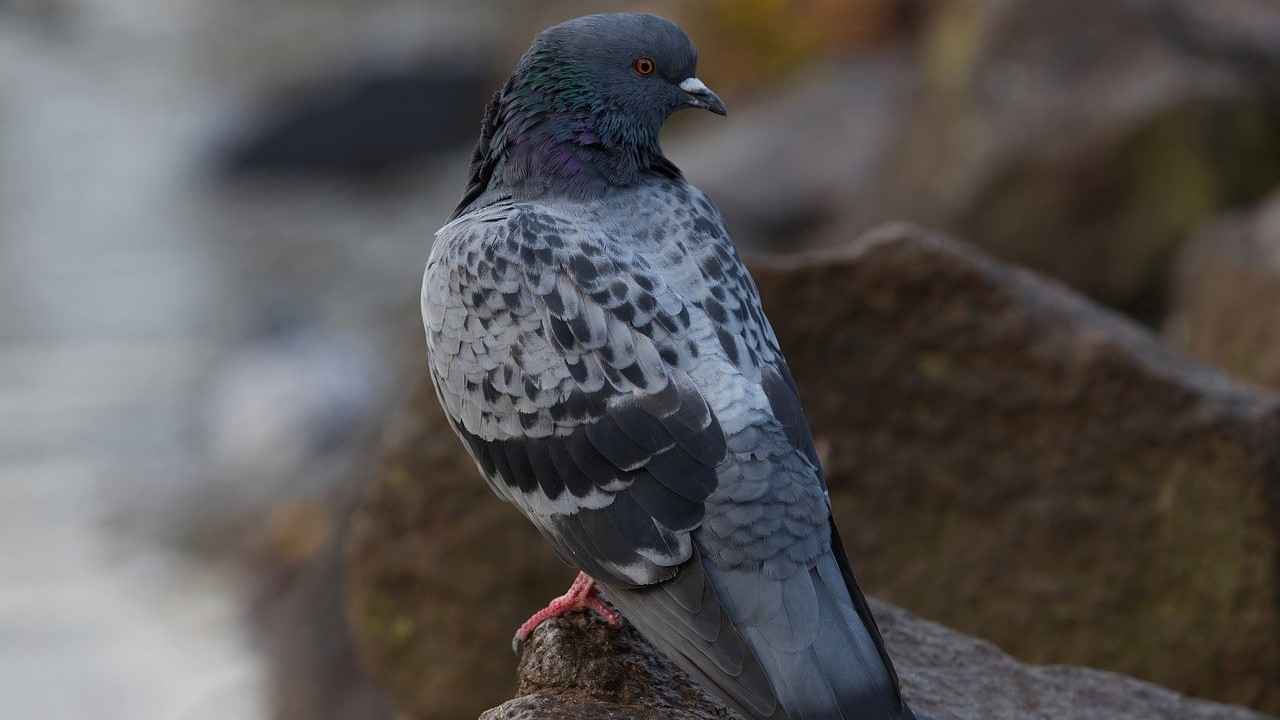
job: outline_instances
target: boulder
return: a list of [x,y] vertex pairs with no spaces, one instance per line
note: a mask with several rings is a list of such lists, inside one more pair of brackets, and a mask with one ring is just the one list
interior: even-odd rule
[[[871,602],[902,680],[903,692],[920,720],[1127,720],[1134,717],[1155,720],[1265,720],[1265,716],[1242,708],[1195,700],[1158,686],[1115,674],[1082,668],[1031,666],[1021,664],[991,644],[951,630],[884,603]],[[585,613],[575,613],[543,624],[533,635],[520,661],[517,697],[481,715],[481,720],[593,719],[607,717],[617,720],[705,720],[735,716],[697,687],[628,625],[616,629]]]
[[1255,212],[1240,211],[1221,217],[1204,227],[1179,255],[1171,288],[1170,313],[1163,328],[1166,339],[1192,355],[1222,367],[1239,378],[1271,388],[1280,388],[1280,328],[1275,321],[1280,311],[1280,195]]
[[[1280,471],[1280,400],[1245,388],[1168,350],[1143,330],[1050,281],[991,259],[970,247],[905,226],[892,225],[822,257],[754,259],[752,268],[796,378],[825,463],[835,511],[855,570],[869,593],[997,644],[1025,662],[1089,665],[1130,674],[1194,695],[1280,711],[1278,475]],[[494,498],[444,421],[428,383],[423,382],[386,433],[384,454],[352,528],[349,599],[356,644],[371,675],[406,717],[472,717],[512,696],[511,632],[524,618],[566,587],[573,577],[517,512]]]
[[629,623],[610,627],[592,613],[576,612],[542,623],[523,646],[518,667],[517,697],[481,715],[482,720],[510,720],[552,717],[568,720],[606,718],[671,718],[675,720],[706,720],[737,717],[644,639]]
[[853,566],[869,591],[936,621],[994,642],[1023,661],[1093,666],[1140,677],[1194,695],[1280,712],[1280,522],[1280,402],[1275,395],[1251,391],[1167,349],[1149,333],[1052,282],[997,262],[966,246],[901,225],[872,232],[839,253],[823,257],[760,259],[752,268],[816,433],[836,512]]
[[348,605],[356,646],[364,666],[393,703],[409,718],[471,718],[512,695],[515,661],[510,648],[514,631],[524,619],[568,588],[576,573],[556,558],[543,539],[517,511],[494,496],[447,423],[426,377],[385,431],[384,447],[363,503],[355,516],[349,544]]
[[[887,218],[909,219],[958,234],[1006,259],[1041,270],[1098,299],[1147,320],[1160,318],[1168,263],[1179,245],[1202,223],[1225,208],[1256,201],[1280,182],[1280,109],[1273,87],[1250,60],[1239,56],[1225,31],[1212,32],[1197,7],[1218,4],[1179,0],[1090,0],[1065,4],[1049,0],[966,0],[939,4],[926,37],[927,110],[909,134],[895,198],[886,204]],[[1251,22],[1256,42],[1280,42],[1276,5],[1235,3],[1238,23]],[[902,213],[923,202],[939,215]]]
[[272,720],[392,720],[392,709],[357,660],[345,599],[344,580],[347,570],[345,547],[354,510],[361,497],[363,477],[354,467],[368,458],[376,435],[371,428],[361,428],[342,450],[322,456],[306,466],[306,477],[321,486],[308,493],[285,496],[281,490],[270,502],[259,502],[265,514],[256,516],[228,512],[210,496],[205,506],[225,513],[219,518],[228,524],[206,528],[200,540],[208,547],[236,546],[234,558],[246,593],[246,625],[262,663],[264,688]]
[[393,710],[357,662],[343,593],[345,527],[328,528],[331,516],[345,519],[351,516],[352,498],[334,496],[324,505],[303,501],[283,505],[273,513],[260,537],[254,539],[254,555],[247,557],[251,592],[248,616],[250,628],[265,668],[265,686],[273,720],[392,720]]
[[747,246],[778,250],[839,245],[877,223],[904,220],[950,232],[999,256],[1058,278],[1086,294],[1149,321],[1161,317],[1166,271],[1173,252],[1197,226],[1226,208],[1257,201],[1280,182],[1280,94],[1274,81],[1280,63],[1269,49],[1280,46],[1280,6],[1263,0],[1206,3],[1184,0],[950,0],[920,2],[914,42],[886,50],[839,56],[781,83],[760,106],[747,108],[725,127],[702,126],[702,134],[672,147],[688,175],[722,205],[731,230]]
[[877,189],[894,158],[895,143],[910,110],[918,81],[915,60],[903,50],[884,49],[857,53],[818,66],[771,92],[766,100],[740,108],[731,102],[732,122],[704,122],[690,128],[702,131],[675,134],[670,141],[671,157],[676,158],[692,183],[708,191],[725,217],[739,247],[762,251],[786,250],[819,242],[814,235],[833,225],[845,228],[866,226],[879,214]]

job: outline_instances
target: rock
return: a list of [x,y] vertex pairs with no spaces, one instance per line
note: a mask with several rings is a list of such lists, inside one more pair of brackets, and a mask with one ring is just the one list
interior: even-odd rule
[[[666,0],[653,6],[653,11],[673,19],[695,40],[699,51],[698,75],[713,79],[713,87],[721,97],[729,98],[731,111],[738,106],[731,97],[759,91],[768,85],[803,81],[815,60],[888,47],[909,39],[916,31],[922,0],[804,0],[798,3],[689,3],[678,0]],[[848,103],[849,98],[833,99],[836,104]]]
[[[1066,4],[1046,0],[975,0],[940,4],[925,35],[926,102],[922,117],[906,137],[895,197],[886,203],[886,219],[900,217],[952,232],[1004,258],[1049,273],[1089,295],[1148,320],[1160,317],[1164,278],[1174,250],[1200,224],[1224,208],[1258,200],[1280,181],[1280,106],[1251,64],[1229,53],[1209,53],[1190,47],[1186,0],[1095,0]],[[1280,40],[1280,28],[1266,21],[1276,13],[1257,4],[1248,16],[1272,45]]]
[[1218,219],[1199,232],[1179,256],[1171,292],[1170,315],[1163,330],[1170,342],[1195,356],[1220,366],[1242,379],[1272,388],[1280,388],[1280,335],[1275,321],[1280,309],[1280,196],[1253,213],[1236,212]]
[[[989,643],[962,634],[873,599],[872,605],[903,682],[903,691],[920,720],[1065,720],[1073,718],[1096,720],[1140,718],[1178,720],[1264,720],[1265,716],[1240,708],[1192,699],[1169,690],[1119,675],[1082,668],[1024,666]],[[482,720],[588,719],[607,717],[620,720],[668,718],[693,719],[736,717],[700,690],[628,625],[615,629],[582,612],[544,623],[534,634],[520,662],[518,697],[481,715]]]
[[[795,375],[827,469],[833,504],[855,569],[868,592],[999,645],[1023,661],[1097,666],[1130,674],[1194,695],[1280,711],[1280,626],[1275,599],[1280,594],[1277,472],[1280,467],[1280,400],[1245,389],[1166,349],[1144,331],[1063,288],[956,243],[903,226],[893,225],[824,257],[756,259],[752,268]],[[525,617],[563,590],[572,578],[525,520],[493,497],[446,424],[425,381],[387,432],[385,452],[353,528],[350,603],[356,641],[369,672],[406,717],[469,718],[511,696],[510,634]]]
[[324,483],[325,489],[287,499],[275,498],[272,511],[255,522],[234,523],[240,545],[237,561],[247,583],[250,631],[264,665],[267,696],[273,720],[389,720],[394,717],[391,707],[358,663],[344,598],[344,577],[349,573],[344,554],[351,519],[363,488],[355,461],[368,457],[374,438],[371,428],[362,429],[345,450],[318,458],[300,474],[314,481],[331,474],[337,479]]
[[541,624],[524,646],[519,662],[517,698],[481,715],[484,720],[512,720],[541,717],[572,718],[672,718],[680,720],[704,720],[737,717],[648,643],[628,622],[619,627],[610,626],[587,612],[577,612]]
[[1221,0],[1211,3],[1203,3],[1196,0],[1180,0],[1169,4],[1164,15],[1172,35],[1191,51],[1207,56],[1229,59],[1244,69],[1253,71],[1256,76],[1256,85],[1274,95],[1280,89],[1280,53],[1276,52],[1275,36],[1280,32],[1280,7],[1269,0]]
[[358,652],[366,668],[394,704],[409,718],[471,718],[511,696],[515,659],[510,651],[513,633],[522,621],[568,587],[576,573],[559,561],[531,525],[517,511],[494,496],[447,423],[426,377],[385,432],[384,449],[350,536],[348,604]]
[[796,76],[724,127],[704,127],[701,135],[672,147],[688,175],[723,206],[731,230],[744,246],[779,250],[839,246],[874,224],[904,220],[947,231],[1010,261],[1030,266],[1146,321],[1161,317],[1167,264],[1177,247],[1196,227],[1225,208],[1255,202],[1280,183],[1280,94],[1275,91],[1280,58],[1266,49],[1280,47],[1280,10],[1264,0],[1205,3],[1188,0],[950,0],[924,3],[916,42],[883,51],[840,58]]
[[[1092,296],[1148,320],[1160,317],[1167,263],[1180,243],[1201,223],[1225,208],[1259,199],[1280,181],[1280,107],[1252,63],[1226,52],[1206,52],[1190,42],[1202,36],[1185,0],[1088,0],[1067,5],[1049,0],[969,0],[938,4],[926,28],[923,55],[925,86],[919,120],[908,132],[885,205],[886,219],[903,218],[950,231],[1006,259],[1049,273]],[[1255,4],[1247,13],[1257,32],[1275,45],[1280,29],[1267,21],[1275,12]]]
[[1196,700],[1152,684],[1121,675],[1086,668],[1024,665],[992,644],[955,631],[872,598],[871,605],[899,670],[905,696],[922,720],[974,720],[1012,718],[1023,720],[1120,720],[1132,718],[1179,720],[1263,720],[1268,717],[1240,707]]
[[317,86],[288,104],[281,103],[238,132],[223,150],[218,164],[227,175],[254,173],[301,176],[311,175],[361,179],[380,178],[474,143],[480,113],[493,81],[484,71],[465,65],[448,67],[434,66],[391,71],[367,68]]
[[879,175],[893,156],[894,142],[909,111],[917,79],[912,60],[905,52],[887,50],[861,53],[810,71],[770,95],[768,102],[731,109],[734,121],[700,128],[704,132],[676,136],[671,143],[671,156],[678,159],[692,183],[709,191],[731,227],[738,247],[762,250],[789,249],[808,242],[806,236],[834,222],[846,227],[867,224],[877,212]]
[[[395,716],[385,699],[358,664],[346,615],[343,593],[344,553],[337,537],[305,561],[290,565],[288,557],[260,557],[253,578],[252,624],[265,662],[272,718],[276,720],[390,720]],[[349,500],[345,504],[349,518]]]
[[1280,712],[1280,617],[1275,600],[1280,589],[1280,521],[1280,405],[1274,395],[1249,391],[1163,347],[1146,332],[1053,283],[1000,264],[965,246],[902,225],[873,232],[833,256],[760,260],[752,267],[823,453],[832,499],[853,566],[869,592],[960,630],[994,642],[1023,661],[1085,665],[1131,674],[1194,695]]

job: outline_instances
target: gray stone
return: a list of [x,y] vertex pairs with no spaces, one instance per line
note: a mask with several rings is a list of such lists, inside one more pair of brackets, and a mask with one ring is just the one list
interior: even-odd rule
[[[921,720],[1124,720],[1265,720],[1266,716],[1241,708],[1192,699],[1158,686],[1110,673],[1082,668],[1023,665],[994,646],[873,599],[872,605],[902,679],[904,693]],[[583,612],[544,623],[534,634],[521,659],[517,697],[481,715],[482,720],[591,719],[607,717],[617,720],[703,720],[736,716],[705,695],[629,626],[614,628]]]
[[1280,327],[1276,320],[1280,313],[1280,195],[1259,209],[1249,212],[1240,211],[1218,218],[1199,232],[1178,255],[1171,291],[1170,312],[1164,326],[1165,337],[1176,346],[1197,357],[1220,366],[1243,380],[1271,388],[1280,388]]
[[518,685],[516,698],[480,716],[485,720],[509,720],[540,717],[579,718],[625,717],[688,720],[737,717],[675,666],[626,623],[619,627],[609,626],[590,613],[577,612],[543,623],[524,645],[517,671]]
[[877,214],[879,177],[892,157],[918,81],[912,58],[904,51],[859,54],[800,74],[763,101],[740,109],[731,106],[732,122],[702,123],[701,132],[679,135],[672,139],[670,156],[677,159],[692,183],[708,191],[723,214],[739,247],[760,250],[790,249],[817,241],[811,235],[834,223],[843,228],[869,223]]
[[783,250],[840,245],[876,223],[905,220],[946,231],[1010,261],[1044,272],[1101,301],[1148,320],[1161,316],[1166,268],[1174,251],[1198,225],[1227,208],[1258,201],[1280,181],[1280,54],[1266,49],[1280,47],[1280,9],[1265,0],[1236,0],[1209,3],[1179,0],[951,0],[921,4],[918,38],[909,47],[890,53],[852,55],[809,70],[720,128],[717,123],[672,147],[689,177],[720,203],[734,236],[746,247]]

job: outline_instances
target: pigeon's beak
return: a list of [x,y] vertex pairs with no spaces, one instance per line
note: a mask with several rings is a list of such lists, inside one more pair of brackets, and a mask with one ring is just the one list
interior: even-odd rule
[[722,100],[699,79],[695,77],[691,77],[679,83],[679,87],[687,93],[687,104],[691,107],[704,109],[722,116],[727,116],[727,110]]

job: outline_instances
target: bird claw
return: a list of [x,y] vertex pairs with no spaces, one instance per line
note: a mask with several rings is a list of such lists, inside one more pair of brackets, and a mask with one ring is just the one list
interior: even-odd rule
[[601,597],[593,579],[581,571],[566,594],[553,599],[548,605],[525,621],[516,632],[512,641],[512,650],[517,657],[521,656],[523,645],[541,623],[570,612],[584,610],[595,611],[607,624],[615,626],[621,623],[622,616]]

